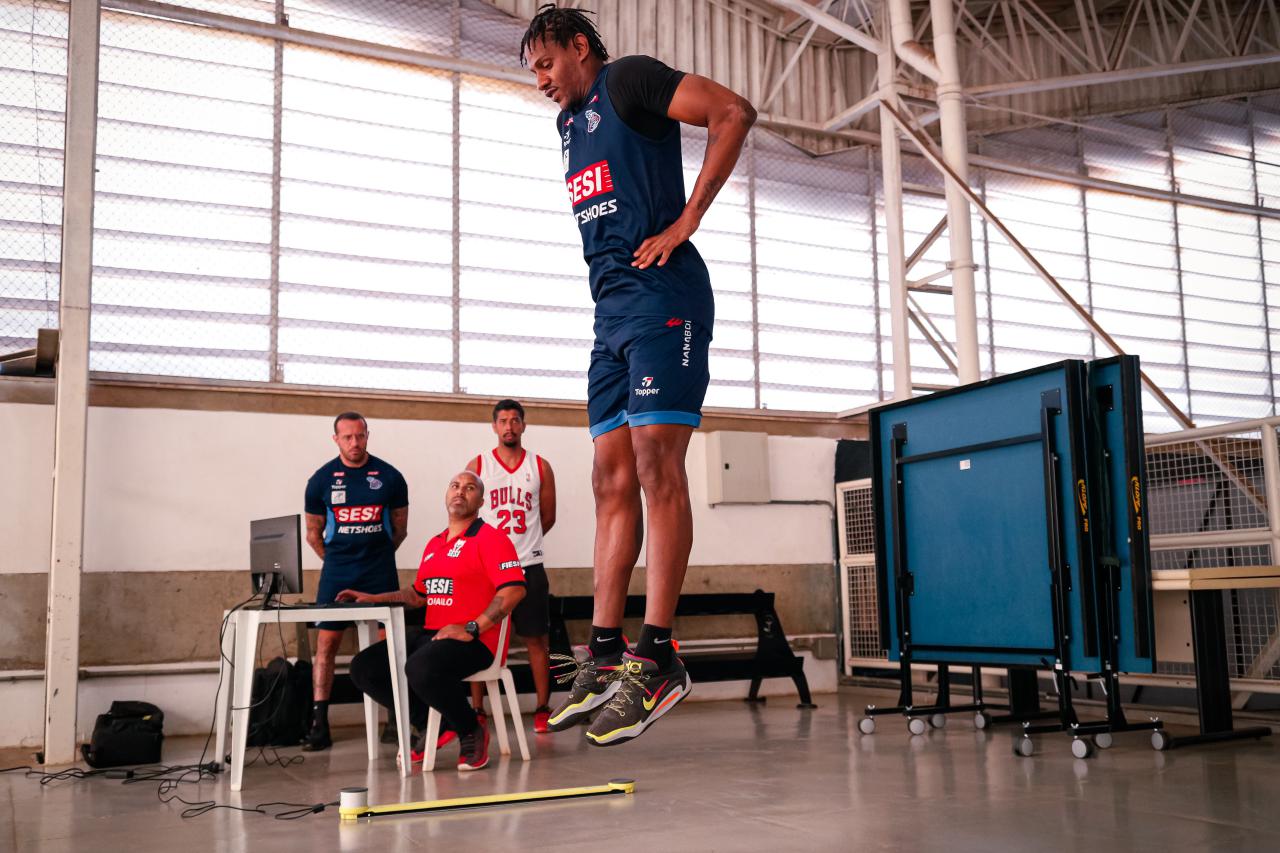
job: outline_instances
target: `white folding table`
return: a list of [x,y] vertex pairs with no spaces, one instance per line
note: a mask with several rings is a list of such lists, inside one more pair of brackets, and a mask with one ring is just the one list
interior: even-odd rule
[[[217,761],[222,761],[225,755],[228,717],[231,724],[231,791],[241,791],[259,630],[262,625],[319,621],[356,623],[359,647],[366,648],[375,639],[378,622],[385,626],[388,655],[391,670],[395,717],[400,755],[409,756],[408,687],[405,672],[405,631],[402,606],[382,605],[343,607],[314,607],[298,606],[262,609],[239,609],[225,612],[215,721]],[[378,756],[377,703],[367,695],[364,700],[368,757],[372,762]],[[401,776],[411,774],[411,760],[401,760]]]

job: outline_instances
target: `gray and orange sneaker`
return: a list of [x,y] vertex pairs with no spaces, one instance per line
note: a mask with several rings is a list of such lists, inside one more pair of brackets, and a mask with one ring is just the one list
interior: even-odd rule
[[608,680],[611,675],[621,671],[622,653],[612,657],[595,659],[587,647],[580,647],[575,650],[575,656],[552,655],[552,671],[558,683],[572,682],[569,689],[569,696],[548,716],[546,725],[549,732],[559,732],[570,728],[587,719],[616,693],[620,686],[617,680]]
[[595,718],[586,734],[588,741],[597,746],[615,745],[637,737],[691,693],[692,683],[681,660],[673,655],[671,667],[661,671],[655,661],[627,653],[622,656],[622,667],[605,678],[609,683],[619,685],[617,689]]

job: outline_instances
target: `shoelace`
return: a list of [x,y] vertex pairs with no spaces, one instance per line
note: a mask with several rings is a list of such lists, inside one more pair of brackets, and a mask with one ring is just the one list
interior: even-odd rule
[[635,690],[645,690],[645,679],[642,665],[637,662],[631,661],[604,676],[602,680],[607,683],[614,682],[620,682],[619,688],[609,702],[605,705],[603,710],[610,710],[621,717],[632,704]]
[[[575,680],[579,673],[590,668],[590,663],[586,661],[580,662],[576,657],[557,654],[551,654],[550,658],[551,662],[550,671],[558,684],[564,684]],[[558,674],[557,670],[568,670]]]

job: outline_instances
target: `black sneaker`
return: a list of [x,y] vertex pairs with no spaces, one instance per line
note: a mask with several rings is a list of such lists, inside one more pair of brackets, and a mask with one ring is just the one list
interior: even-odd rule
[[391,717],[384,725],[380,738],[380,744],[393,745],[398,744],[398,731],[395,719]]
[[488,754],[489,734],[487,727],[478,726],[470,733],[460,737],[460,753],[457,766],[459,771],[471,771],[478,770],[486,766],[489,760]]
[[552,670],[560,684],[572,681],[568,696],[549,716],[546,722],[547,730],[553,732],[566,730],[587,719],[610,699],[619,688],[619,682],[606,679],[611,674],[621,670],[622,654],[597,660],[592,657],[589,648],[581,647],[576,650],[576,656],[552,655]]
[[302,742],[302,751],[320,751],[328,749],[333,745],[328,724],[318,721],[313,723],[311,730]]
[[627,653],[622,658],[622,667],[608,676],[610,682],[618,686],[617,690],[597,716],[586,733],[589,742],[598,746],[614,745],[635,738],[689,695],[692,685],[682,661],[673,656],[671,668],[660,671],[657,662]]

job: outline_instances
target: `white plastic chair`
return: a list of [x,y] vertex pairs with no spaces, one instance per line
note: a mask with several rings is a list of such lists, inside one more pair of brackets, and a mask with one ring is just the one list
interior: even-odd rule
[[[485,682],[498,740],[500,755],[510,755],[510,747],[502,704],[502,692],[499,688],[500,682],[505,691],[521,756],[525,762],[531,759],[518,705],[518,696],[511,671],[505,664],[507,639],[509,631],[509,616],[501,622],[498,647],[503,653],[496,657],[491,666],[466,678],[466,682]],[[423,773],[434,771],[441,718],[439,712],[432,707],[429,714],[423,765]]]

